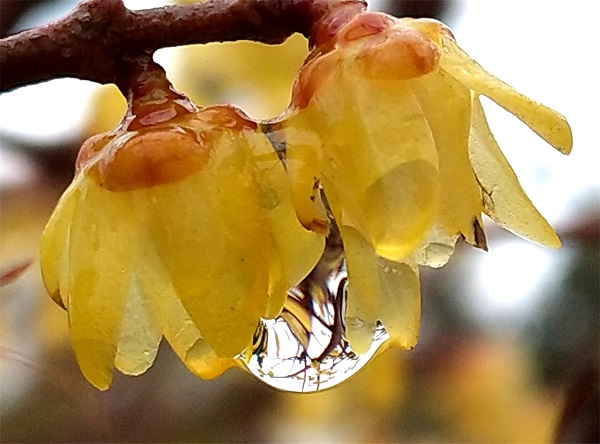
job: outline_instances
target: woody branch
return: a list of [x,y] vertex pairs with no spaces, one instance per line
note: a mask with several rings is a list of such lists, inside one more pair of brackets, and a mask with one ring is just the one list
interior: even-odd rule
[[101,83],[114,83],[118,77],[122,59],[151,53],[159,48],[222,41],[250,40],[271,44],[280,43],[297,31],[308,38],[314,38],[316,27],[322,27],[333,9],[347,8],[349,17],[365,9],[364,0],[210,0],[188,5],[178,5],[139,11],[133,11],[126,8],[121,0],[84,0],[69,15],[55,22],[0,40],[0,91],[7,91],[20,86],[61,77],[73,77]]

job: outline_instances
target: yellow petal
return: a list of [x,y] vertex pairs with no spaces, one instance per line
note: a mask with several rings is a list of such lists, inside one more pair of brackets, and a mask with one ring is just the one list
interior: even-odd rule
[[284,262],[284,256],[271,238],[269,247],[270,255],[269,282],[268,285],[268,297],[265,311],[262,317],[268,319],[274,319],[281,313],[287,298],[287,291],[291,286]]
[[132,204],[129,193],[114,193],[100,188],[86,177],[80,184],[81,198],[79,207],[73,218],[70,235],[69,254],[69,284],[68,307],[71,341],[80,367],[84,375],[93,385],[102,390],[107,389],[112,379],[112,368],[120,333],[125,303],[132,277],[131,270],[139,226],[130,211]]
[[565,154],[570,153],[572,146],[572,135],[571,130],[564,116],[549,108],[528,98],[486,71],[459,48],[457,44],[450,38],[446,37],[443,42],[445,52],[440,62],[441,66],[456,79],[479,94],[486,96],[516,116],[547,142],[559,151]]
[[[80,198],[78,187],[81,179],[77,179],[67,189],[59,201],[52,215],[45,228],[41,239],[40,256],[41,269],[44,283],[48,292],[54,301],[64,309],[67,305],[67,301],[63,298],[63,294],[60,290],[62,281],[64,286],[67,281],[68,266],[69,234],[72,220]],[[68,293],[64,293],[65,298]]]
[[149,306],[149,302],[140,291],[134,279],[127,300],[121,328],[121,336],[119,341],[115,358],[115,367],[125,374],[132,375],[138,375],[144,373],[153,363],[157,353],[159,344],[162,337],[162,332],[153,317]]
[[378,275],[380,283],[380,294],[379,305],[380,319],[390,335],[390,342],[392,346],[407,349],[413,348],[417,343],[419,334],[421,306],[419,278],[417,267],[406,263],[398,263],[382,258],[378,258]]
[[215,377],[234,364],[233,360],[222,359],[218,360],[214,351],[210,353],[200,353],[209,349],[202,343],[206,342],[201,338],[200,332],[181,303],[162,263],[150,240],[146,238],[137,268],[140,291],[148,302],[149,310],[156,323],[176,354],[191,372],[205,379]]
[[560,240],[552,228],[535,207],[523,190],[514,172],[498,146],[490,130],[482,107],[478,97],[474,95],[472,110],[472,123],[469,147],[469,154],[473,168],[484,193],[484,201],[485,213],[503,227],[512,232],[539,244],[557,248],[561,245]]
[[267,214],[271,237],[273,242],[272,265],[269,300],[265,317],[274,318],[280,313],[287,297],[287,289],[296,285],[309,274],[315,266],[322,254],[325,242],[325,235],[309,231],[300,224],[296,215],[289,180],[279,158],[265,136],[256,134],[247,134],[246,137],[250,144],[258,169],[258,180]]
[[180,300],[204,338],[220,357],[234,357],[250,344],[259,319],[266,309],[270,260],[268,227],[261,195],[255,181],[251,153],[244,141],[226,134],[217,143],[213,159],[203,170],[182,181],[148,189],[148,201],[152,204],[151,215],[152,238]]
[[427,235],[427,237],[422,245],[414,251],[409,260],[419,265],[427,266],[433,268],[439,268],[443,266],[448,262],[454,251],[458,235],[452,236],[448,236],[445,231],[441,229],[438,225],[435,225]]
[[450,237],[461,233],[467,242],[475,244],[474,220],[479,220],[483,209],[481,194],[468,157],[468,145],[471,114],[470,105],[471,99],[469,90],[445,72],[437,70],[428,75],[411,81],[411,85],[433,134],[439,158],[440,198],[439,211],[436,218],[437,225]]
[[190,349],[186,356],[185,361],[195,374],[205,379],[213,379],[221,375],[228,369],[238,365],[237,360],[230,358],[225,358],[219,357],[207,341],[199,338]]
[[418,102],[408,86],[407,81],[365,79],[350,62],[340,65],[307,108],[298,112],[305,115],[309,126],[319,129],[319,135],[323,142],[323,180],[337,188],[343,210],[343,223],[355,227],[373,243],[379,255],[393,259],[404,258],[421,243],[437,212],[438,192],[437,154],[432,134]]
[[325,208],[321,199],[319,187],[319,182],[321,178],[321,160],[322,150],[320,138],[312,131],[308,129],[311,123],[303,121],[304,113],[300,113],[296,116],[290,118],[283,123],[285,127],[284,131],[286,143],[286,164],[287,172],[291,185],[294,204],[299,221],[306,228],[317,233],[327,234],[329,223]]
[[343,225],[340,229],[344,245],[348,275],[348,291],[346,309],[346,337],[353,350],[360,354],[367,352],[373,341],[374,327],[379,315],[377,311],[378,305],[379,289],[376,256],[372,246],[364,239],[355,228]]
[[390,335],[390,345],[406,349],[414,347],[417,343],[420,324],[420,313],[421,305],[418,273],[416,267],[409,264],[390,261],[379,256],[358,231],[351,227],[340,227],[346,253],[349,280],[347,308],[347,337],[351,347],[359,353],[365,353],[372,341],[375,320],[380,320]]

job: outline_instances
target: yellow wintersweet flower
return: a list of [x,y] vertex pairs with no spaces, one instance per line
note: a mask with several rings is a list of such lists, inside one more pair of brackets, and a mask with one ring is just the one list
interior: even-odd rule
[[572,149],[571,131],[564,117],[552,110],[527,98],[485,71],[458,47],[450,31],[442,23],[431,20],[397,19],[382,13],[362,12],[340,27],[334,19],[315,36],[316,47],[308,57],[297,78],[290,109],[281,120],[287,142],[288,172],[293,183],[294,198],[299,219],[307,228],[319,231],[326,221],[324,208],[318,197],[318,183],[322,188],[341,232],[346,252],[349,277],[348,318],[348,337],[353,348],[360,350],[369,345],[374,321],[381,320],[391,336],[391,344],[406,348],[412,347],[417,341],[420,311],[420,297],[416,264],[439,267],[449,259],[458,236],[475,246],[486,248],[481,216],[483,212],[504,227],[534,242],[554,247],[561,246],[558,237],[526,196],[489,130],[478,96],[485,95],[515,115],[558,150],[566,154]]
[[131,93],[129,114],[116,130],[93,137],[84,143],[78,159],[75,178],[62,197],[42,236],[41,260],[44,282],[53,299],[68,311],[71,342],[83,374],[96,388],[107,389],[111,382],[113,365],[125,374],[140,374],[152,365],[162,335],[192,372],[204,378],[216,377],[238,361],[234,358],[250,345],[260,318],[275,318],[282,310],[288,288],[303,279],[316,264],[324,248],[324,236],[306,231],[297,220],[285,172],[279,158],[256,124],[232,106],[216,106],[198,110],[182,96],[172,91],[161,69],[143,65]]

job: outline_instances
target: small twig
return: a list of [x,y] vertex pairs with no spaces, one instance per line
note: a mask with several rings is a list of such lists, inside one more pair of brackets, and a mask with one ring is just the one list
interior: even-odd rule
[[118,74],[120,61],[126,56],[134,57],[144,53],[151,53],[159,48],[222,41],[250,40],[271,44],[281,43],[294,33],[299,32],[309,38],[314,38],[315,25],[321,26],[333,9],[346,8],[353,13],[358,13],[366,7],[364,0],[209,0],[195,4],[171,6],[139,11],[130,11],[123,4],[122,0],[86,0],[81,3],[67,16],[55,22],[0,40],[0,91],[5,91],[28,84],[60,77],[74,77],[101,83],[114,83]]
[[10,284],[22,275],[29,267],[33,261],[32,259],[26,259],[10,265],[6,267],[0,268],[0,287],[2,287]]

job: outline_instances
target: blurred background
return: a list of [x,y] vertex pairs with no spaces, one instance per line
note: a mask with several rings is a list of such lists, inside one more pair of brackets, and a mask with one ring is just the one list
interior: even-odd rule
[[[599,3],[590,1],[430,0],[372,0],[370,8],[405,16],[437,17],[451,26],[462,48],[487,69],[527,95],[563,113],[572,125],[575,143],[572,155],[567,158],[554,151],[518,120],[489,102],[485,103],[493,132],[534,203],[555,227],[565,246],[560,251],[541,248],[500,230],[487,220],[489,254],[461,245],[447,267],[422,273],[423,320],[420,344],[412,351],[388,350],[347,383],[324,393],[301,395],[277,392],[241,370],[232,370],[212,382],[191,376],[166,345],[162,347],[155,365],[141,377],[116,376],[108,392],[95,391],[81,376],[68,342],[66,314],[49,299],[42,286],[37,258],[40,234],[61,193],[71,181],[76,151],[86,137],[117,125],[126,107],[116,88],[70,79],[57,80],[0,95],[0,273],[2,281],[0,304],[0,436],[2,442],[521,442],[598,442],[600,254],[599,239],[600,212],[598,124],[600,96],[595,65]],[[162,50],[156,57],[177,87],[199,105],[233,102],[257,119],[275,116],[287,106],[292,79],[307,52],[306,41],[296,34],[280,47],[249,43],[217,44]],[[59,18],[75,6],[74,0],[0,0],[0,32],[4,36]],[[125,1],[130,8],[162,6],[166,1]]]

